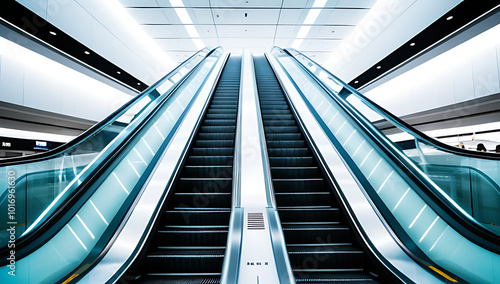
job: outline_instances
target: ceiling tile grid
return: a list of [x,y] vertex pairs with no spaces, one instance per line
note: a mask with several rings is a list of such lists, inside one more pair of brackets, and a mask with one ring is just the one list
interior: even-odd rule
[[349,35],[377,0],[326,0],[323,8],[313,7],[315,0],[183,0],[180,6],[178,1],[162,0],[119,0],[128,12],[173,60],[179,63],[183,61],[191,54],[195,53],[199,48],[194,41],[192,27],[187,29],[176,9],[181,9],[187,13],[197,33],[197,39],[201,40],[205,46],[223,46],[227,51],[239,53],[243,48],[247,48],[254,52],[262,53],[268,51],[275,45],[286,48],[293,45],[309,13],[315,9],[320,9],[315,21],[306,26],[310,29],[298,49],[318,60],[327,58],[339,45],[341,41]]

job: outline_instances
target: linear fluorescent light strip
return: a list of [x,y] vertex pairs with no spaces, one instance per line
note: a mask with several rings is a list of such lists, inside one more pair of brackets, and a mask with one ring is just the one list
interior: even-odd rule
[[298,49],[303,41],[306,37],[311,27],[311,26],[316,20],[325,4],[326,4],[327,0],[316,0],[307,15],[302,27],[300,29],[296,39],[294,41],[292,45],[292,48]]
[[[177,7],[174,10],[181,21],[185,27],[189,35],[195,44],[198,49],[201,49],[205,47],[195,27],[194,26],[192,21],[182,1],[183,0],[169,0],[172,7]],[[183,7],[181,8],[178,7]]]

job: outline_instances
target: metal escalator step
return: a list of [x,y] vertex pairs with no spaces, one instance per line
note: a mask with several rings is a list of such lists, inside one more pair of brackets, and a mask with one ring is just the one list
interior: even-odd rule
[[222,264],[224,256],[224,249],[168,249],[164,250],[159,250],[149,253],[146,257],[146,262],[148,273],[166,273],[170,272],[181,273],[220,273],[222,269]]
[[302,140],[304,139],[301,133],[267,133],[265,134],[267,142],[272,141],[277,141],[292,140],[296,141],[297,140]]
[[208,225],[225,225],[229,224],[230,210],[229,209],[225,210],[214,210],[210,211],[204,210],[170,210],[166,211],[165,220],[164,219],[165,224],[174,225],[201,225],[199,226]]
[[280,110],[272,109],[262,109],[261,112],[264,115],[290,115],[292,114],[291,110],[287,109]]
[[321,173],[318,168],[319,167],[288,167],[284,166],[286,167],[271,167],[271,171],[272,177],[277,179],[296,178],[317,178],[322,177]]
[[287,244],[301,244],[306,243],[310,244],[335,243],[345,243],[352,242],[352,237],[350,229],[344,225],[336,224],[329,224],[325,225],[319,224],[310,224],[304,223],[300,225],[295,224],[291,225],[287,225],[283,224],[283,231]]
[[196,156],[232,156],[234,152],[234,148],[232,147],[218,147],[202,148],[196,147],[192,149],[191,155]]
[[197,138],[197,140],[234,140],[235,134],[233,133],[198,133]]
[[205,118],[202,125],[205,126],[235,126],[236,124],[236,119],[207,119]]
[[207,113],[210,114],[237,114],[237,110],[233,107],[229,108],[229,107],[220,109],[216,108],[211,108],[207,110]]
[[157,245],[160,246],[225,246],[227,241],[228,228],[227,227],[224,229],[213,229],[209,228],[199,229],[162,229],[157,231]]
[[197,139],[194,146],[197,147],[203,148],[212,147],[233,147],[234,145],[234,140],[205,140]]
[[319,244],[316,246],[287,246],[287,248],[292,269],[305,269],[310,268],[310,260],[315,259],[314,269],[326,269],[334,267],[336,269],[363,269],[364,251],[350,245],[341,245],[329,244],[325,245]]
[[287,104],[271,104],[269,105],[261,105],[261,109],[264,110],[289,110],[289,108]]
[[187,284],[220,284],[220,272],[215,275],[211,274],[201,274],[195,275],[193,272],[188,275],[184,275],[172,274],[162,273],[164,274],[158,273],[160,274],[148,274],[136,280],[141,282],[139,283],[148,284],[180,284],[178,283]]
[[232,177],[233,171],[232,165],[226,165],[208,166],[204,165],[202,166],[198,166],[186,165],[183,170],[181,176],[184,177],[214,178],[223,177],[225,178]]
[[175,207],[202,208],[231,208],[231,193],[227,192],[218,192],[188,193],[184,193],[178,192],[174,194],[174,198],[171,204]]
[[295,119],[293,115],[291,114],[264,114],[263,113],[262,118],[264,122],[268,120],[282,120],[284,121],[289,120],[293,120]]
[[200,132],[207,133],[235,133],[236,129],[236,126],[203,126],[203,124],[200,128]]
[[232,165],[233,157],[232,155],[223,155],[219,156],[189,156],[188,159],[188,164],[193,165]]
[[291,166],[304,167],[315,166],[316,164],[312,157],[269,157],[270,166],[272,167]]
[[289,119],[267,119],[263,121],[264,126],[269,127],[273,127],[290,126],[296,126],[296,124],[295,120]]
[[212,178],[206,179],[186,179],[184,178],[179,180],[176,187],[176,192],[193,192],[197,193],[220,192],[232,192],[232,171],[231,174],[224,178],[224,177],[216,179]]
[[264,129],[266,133],[300,133],[299,127],[297,126],[264,126]]
[[341,215],[338,208],[281,208],[283,209],[278,208],[279,215],[282,222],[324,222],[341,221]]
[[235,103],[233,104],[228,104],[212,105],[210,106],[210,110],[222,109],[224,110],[233,109],[238,105]]
[[236,119],[237,115],[236,113],[228,114],[223,113],[219,114],[213,114],[207,113],[205,118],[208,119]]
[[212,105],[236,105],[238,103],[238,99],[236,96],[234,99],[224,98],[214,98],[211,102]]
[[305,140],[284,140],[274,141],[268,140],[267,143],[267,147],[268,149],[273,148],[296,148],[307,147],[307,142],[306,144]]
[[322,192],[286,192],[282,193],[276,192],[275,194],[278,207],[303,206],[330,206],[333,202],[331,198],[331,193],[324,191]]
[[320,283],[324,284],[331,283],[350,283],[354,284],[361,283],[378,283],[371,276],[359,269],[343,270],[331,271],[327,270],[323,271],[319,270],[314,271],[302,270],[295,270],[294,273],[296,283]]
[[291,178],[283,179],[274,179],[273,177],[273,182],[276,193],[285,192],[312,192],[323,191],[325,184],[323,178],[301,178],[289,179]]
[[301,157],[310,156],[311,154],[309,148],[287,148],[281,147],[283,148],[270,148],[268,149],[268,153],[270,157]]

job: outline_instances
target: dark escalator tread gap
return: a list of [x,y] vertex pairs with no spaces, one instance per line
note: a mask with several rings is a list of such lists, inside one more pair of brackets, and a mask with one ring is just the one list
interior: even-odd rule
[[[364,251],[359,249],[350,229],[345,226],[345,217],[341,211],[333,206],[338,206],[327,185],[315,159],[299,127],[277,80],[271,68],[264,57],[255,57],[255,62],[257,85],[272,176],[279,216],[280,216],[291,263],[298,283],[326,283],[347,282],[358,283],[373,282],[372,276],[363,271],[364,259]],[[321,260],[314,263],[310,260]]]
[[202,275],[198,276],[194,275],[184,276],[175,276],[153,275],[147,275],[147,276],[139,279],[140,282],[146,284],[220,284],[220,276],[212,276],[208,275],[206,276]]
[[349,228],[343,225],[339,224],[318,224],[314,225],[308,224],[303,223],[302,225],[296,224],[283,225],[283,231],[288,244],[290,245],[304,243],[316,244],[320,244],[328,242],[333,243],[348,243],[352,241],[352,236]]
[[189,156],[188,159],[189,164],[194,165],[227,165],[232,164],[233,156],[231,155],[221,155],[219,156]]
[[317,284],[340,283],[350,283],[354,284],[359,283],[379,283],[368,275],[364,273],[356,271],[346,272],[318,272],[312,273],[296,271],[295,276],[296,283],[313,283]]

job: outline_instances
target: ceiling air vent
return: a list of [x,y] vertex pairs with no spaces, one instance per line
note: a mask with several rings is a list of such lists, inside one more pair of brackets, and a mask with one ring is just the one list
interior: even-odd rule
[[248,220],[247,229],[250,230],[263,230],[265,229],[263,213],[248,213]]

